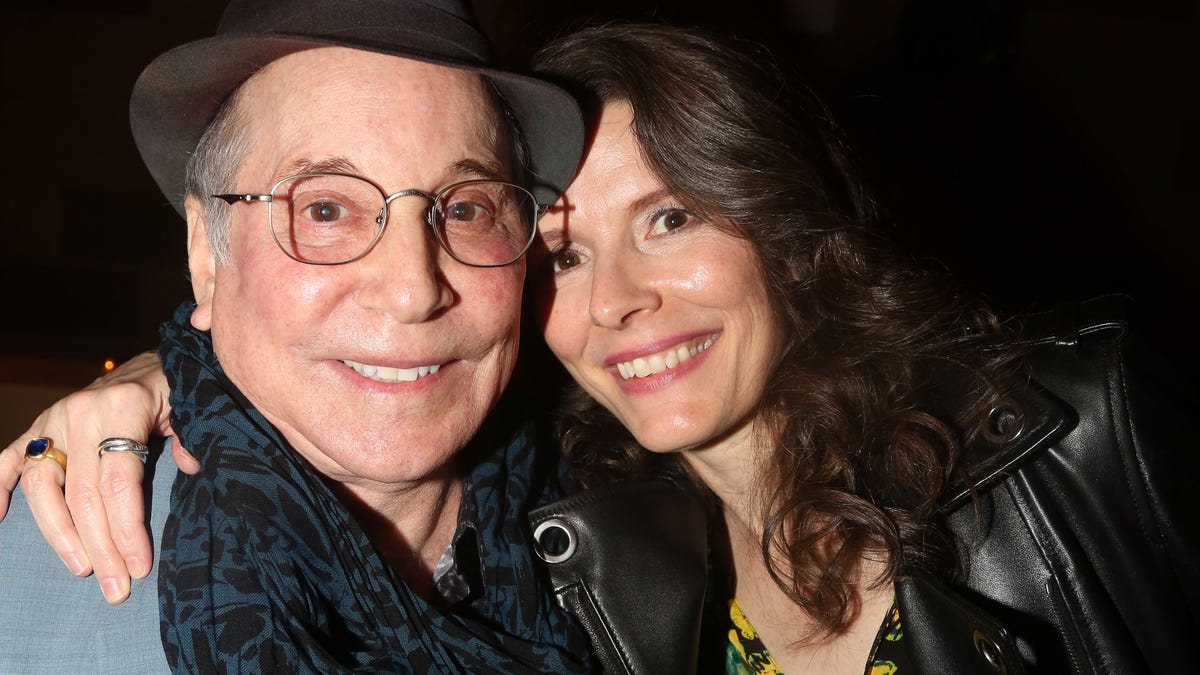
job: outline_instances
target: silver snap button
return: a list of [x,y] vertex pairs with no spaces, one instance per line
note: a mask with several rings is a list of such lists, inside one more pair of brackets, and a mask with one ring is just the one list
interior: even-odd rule
[[1020,409],[1008,402],[1003,402],[992,409],[989,414],[982,433],[988,441],[994,444],[1000,444],[1009,442],[1017,438],[1024,431],[1024,415]]
[[1001,673],[1006,673],[1006,668],[999,648],[995,642],[978,630],[975,630],[973,636],[974,644],[977,651],[988,663],[993,668]]
[[[556,518],[550,518],[538,525],[534,530],[535,552],[546,562],[552,564],[561,563],[571,558],[576,550],[577,538],[573,527],[564,520]],[[566,541],[565,545],[561,544],[564,537]]]

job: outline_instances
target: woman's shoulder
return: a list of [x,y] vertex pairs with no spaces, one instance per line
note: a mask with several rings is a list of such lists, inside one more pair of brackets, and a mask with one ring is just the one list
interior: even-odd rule
[[[1193,450],[1197,431],[1192,395],[1172,382],[1171,366],[1143,344],[1129,318],[1130,300],[1122,296],[1107,296],[1090,301],[1065,305],[1026,320],[1022,338],[1027,349],[1028,376],[990,411],[976,442],[965,452],[965,474],[971,478],[945,504],[951,526],[962,542],[966,584],[993,612],[1012,619],[1010,626],[1049,667],[1105,662],[1122,671],[1171,671],[1183,666],[1181,648],[1197,630],[1194,617],[1200,616],[1200,527],[1191,516],[1193,495],[1200,493],[1200,460]],[[1055,626],[1055,631],[1034,631],[1037,625]]]

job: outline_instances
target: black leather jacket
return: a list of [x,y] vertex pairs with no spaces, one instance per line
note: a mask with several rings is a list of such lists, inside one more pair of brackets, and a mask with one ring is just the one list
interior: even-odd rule
[[[990,414],[985,435],[965,453],[972,480],[945,503],[948,522],[963,544],[964,580],[954,584],[917,576],[896,579],[906,646],[918,673],[1183,673],[1195,669],[1192,642],[1200,633],[1200,526],[1190,502],[1200,496],[1200,452],[1190,391],[1173,390],[1144,376],[1140,352],[1129,348],[1123,296],[1108,296],[1032,319],[1028,324],[1033,380]],[[549,522],[573,535],[574,549],[549,568],[562,602],[581,618],[608,673],[694,672],[705,571],[704,518],[701,508],[677,487],[639,484],[585,492],[533,513],[534,527]]]
[[1200,496],[1200,440],[1191,391],[1176,390],[1154,375],[1163,371],[1144,361],[1159,356],[1131,346],[1125,318],[1128,299],[1109,295],[1032,319],[1026,331],[1035,347],[1029,357],[1034,381],[1014,398],[1008,411],[993,412],[993,420],[1016,416],[1018,433],[998,433],[968,451],[967,461],[983,469],[975,487],[977,508],[964,493],[950,505],[950,525],[965,543],[966,593],[1007,625],[1031,671],[1051,673],[1183,673],[1196,669],[1191,643],[1200,631],[1200,526],[1191,502]]

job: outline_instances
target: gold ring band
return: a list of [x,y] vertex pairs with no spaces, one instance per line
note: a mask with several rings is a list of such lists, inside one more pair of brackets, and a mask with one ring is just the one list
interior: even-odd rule
[[58,463],[65,473],[67,464],[67,455],[58,449],[51,447],[46,450],[43,456],[44,458],[51,459]]

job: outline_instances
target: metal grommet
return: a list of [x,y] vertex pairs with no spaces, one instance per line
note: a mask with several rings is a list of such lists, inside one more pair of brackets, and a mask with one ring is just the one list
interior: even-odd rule
[[[558,518],[551,518],[542,522],[535,528],[534,535],[535,550],[540,558],[551,564],[561,563],[571,558],[576,550],[577,540],[574,528],[567,522]],[[560,533],[566,537],[567,542],[565,547],[561,552],[555,553],[548,549],[543,539],[543,535]]]
[[1022,410],[1010,401],[1003,401],[990,411],[982,431],[984,436],[992,444],[1003,444],[1016,439],[1024,430],[1025,419]]
[[1006,667],[999,648],[994,641],[980,631],[976,629],[973,634],[974,645],[979,654],[985,659],[990,666],[1000,673],[1006,673]]

